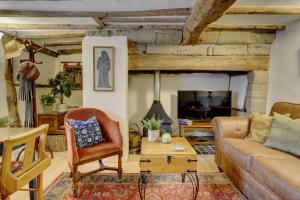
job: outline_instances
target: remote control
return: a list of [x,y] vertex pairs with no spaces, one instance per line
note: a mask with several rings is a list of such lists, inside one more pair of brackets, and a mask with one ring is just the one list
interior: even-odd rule
[[186,149],[181,145],[173,145],[173,149],[177,151],[183,151]]

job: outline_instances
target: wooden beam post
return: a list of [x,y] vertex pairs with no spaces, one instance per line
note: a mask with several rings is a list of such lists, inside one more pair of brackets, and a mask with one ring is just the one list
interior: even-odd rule
[[224,13],[236,0],[196,0],[192,9],[191,13],[186,22],[183,31],[183,43],[186,44],[194,44],[198,42],[202,33],[209,24],[215,21],[221,17]]
[[4,76],[6,84],[7,98],[7,104],[9,119],[9,123],[10,127],[21,127],[20,118],[18,112],[18,102],[16,90],[14,85],[13,70],[12,59],[6,60],[5,58],[5,69]]

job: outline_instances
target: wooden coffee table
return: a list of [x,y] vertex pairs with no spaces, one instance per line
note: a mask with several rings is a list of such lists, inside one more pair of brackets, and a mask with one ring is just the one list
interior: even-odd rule
[[[187,175],[193,186],[193,199],[197,198],[199,187],[199,183],[197,173],[197,154],[189,143],[186,138],[182,137],[173,137],[171,144],[163,144],[160,142],[149,142],[146,137],[142,139],[141,149],[140,168],[140,172],[141,174],[138,185],[141,200],[145,198],[145,194],[147,183],[147,175],[152,174],[182,174],[182,182],[186,181],[184,180]],[[173,145],[181,145],[186,149],[183,151],[177,151],[173,149]]]

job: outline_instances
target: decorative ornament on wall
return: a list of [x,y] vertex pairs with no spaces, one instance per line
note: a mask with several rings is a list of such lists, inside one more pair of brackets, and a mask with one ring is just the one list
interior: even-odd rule
[[94,70],[93,68],[94,74],[93,73],[94,85],[94,91],[114,91],[114,47],[108,46],[95,46],[93,49],[93,63]]

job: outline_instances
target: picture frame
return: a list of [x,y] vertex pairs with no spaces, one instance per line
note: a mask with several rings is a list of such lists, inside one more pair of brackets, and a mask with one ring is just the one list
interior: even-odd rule
[[94,46],[93,49],[93,87],[94,91],[114,91],[114,63],[115,57],[114,52],[115,50],[113,46]]

